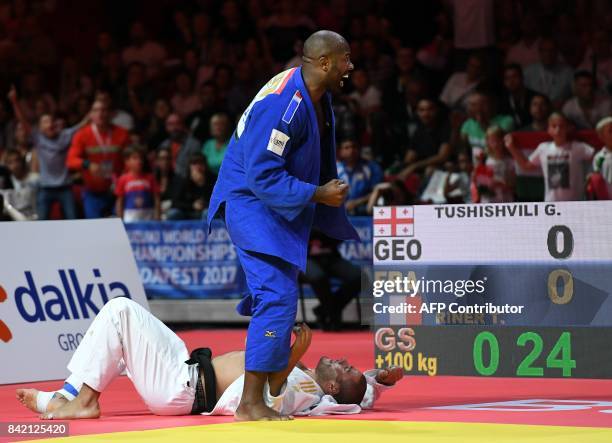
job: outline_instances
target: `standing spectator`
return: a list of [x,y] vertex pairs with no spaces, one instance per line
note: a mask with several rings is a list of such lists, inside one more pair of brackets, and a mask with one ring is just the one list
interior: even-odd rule
[[42,103],[42,105],[47,113],[52,113],[56,111],[56,104],[55,100],[51,94],[43,90],[41,83],[41,77],[39,73],[35,72],[29,72],[24,75],[22,79],[22,90],[20,96],[20,106],[24,116],[31,124],[35,124],[41,113],[37,113],[37,103],[39,107]]
[[232,131],[229,116],[224,113],[218,113],[213,115],[210,121],[210,128],[211,138],[205,142],[202,148],[202,152],[206,157],[208,169],[217,176],[222,163]]
[[175,172],[175,174],[183,178],[187,177],[189,172],[189,160],[192,155],[196,153],[200,153],[202,145],[196,138],[189,134],[181,117],[175,113],[171,113],[166,120],[166,131],[169,137],[159,145],[158,149],[168,149],[171,155],[172,166]]
[[134,117],[135,121],[135,127],[141,128],[149,117],[150,107],[153,101],[153,91],[148,87],[145,71],[145,64],[138,62],[133,62],[128,66],[126,76],[126,81],[119,89],[115,100],[117,107],[124,110]]
[[531,123],[519,129],[519,131],[547,131],[548,125],[548,118],[552,110],[552,106],[550,101],[547,96],[536,93],[532,98],[530,103],[529,110],[531,121]]
[[188,73],[184,71],[179,73],[176,77],[175,81],[176,93],[171,97],[171,102],[174,112],[178,113],[183,119],[197,110],[201,106],[198,95],[193,91],[193,82]]
[[513,119],[513,124],[515,128],[526,126],[531,122],[531,117],[529,111],[530,104],[532,97],[537,93],[525,87],[522,68],[517,64],[511,64],[505,66],[503,74],[503,91],[501,96],[498,101],[498,111],[502,114],[511,116]]
[[610,42],[610,37],[607,30],[599,29],[594,32],[592,36],[591,46],[587,51],[582,62],[578,69],[589,71],[594,77],[597,88],[600,93],[612,94],[612,50]]
[[135,62],[142,63],[146,68],[146,74],[149,79],[157,77],[166,58],[166,51],[162,45],[154,41],[148,39],[144,25],[140,22],[135,22],[131,25],[130,34],[131,44],[123,50],[122,59],[125,67]]
[[447,106],[452,109],[460,109],[465,110],[467,99],[470,93],[474,91],[483,79],[483,70],[482,61],[479,56],[473,55],[468,58],[467,66],[465,72],[457,72],[452,74],[444,86],[439,99]]
[[8,150],[5,156],[7,167],[10,172],[10,180],[11,184],[10,189],[2,192],[4,199],[4,208],[14,220],[36,220],[36,201],[37,175],[28,171],[27,164],[24,156],[18,150]]
[[145,139],[149,149],[156,149],[168,136],[166,129],[166,118],[170,115],[172,110],[169,102],[164,98],[160,98],[155,101],[152,115],[149,122],[147,130],[145,132]]
[[604,142],[603,148],[597,152],[593,159],[593,173],[591,179],[591,185],[596,179],[604,186],[602,186],[607,192],[600,191],[598,199],[612,199],[612,117],[606,117],[599,122],[596,127],[599,138]]
[[110,111],[105,103],[96,100],[93,105],[91,111],[91,124],[84,127],[75,134],[69,149],[66,163],[69,169],[77,172],[81,172],[84,184],[83,197],[84,212],[86,218],[99,218],[110,214],[113,208],[114,196],[111,190],[114,179],[122,172],[123,166],[122,152],[129,141],[129,135],[126,130],[111,123],[110,118]]
[[507,157],[504,148],[504,133],[499,127],[494,126],[487,128],[486,137],[486,159],[474,169],[472,177],[476,190],[476,198],[473,198],[474,202],[485,203],[501,203],[514,201],[515,168],[512,159]]
[[590,161],[594,153],[594,149],[585,143],[568,140],[568,120],[562,113],[554,112],[548,119],[548,132],[554,141],[541,143],[527,159],[523,153],[515,144],[512,135],[508,134],[505,138],[505,144],[521,169],[528,170],[542,170],[545,183],[545,201],[574,201],[583,199],[585,178],[585,167],[584,163]]
[[565,64],[559,61],[557,43],[551,38],[541,38],[539,45],[539,52],[540,58],[539,62],[529,65],[525,70],[524,74],[526,86],[549,97],[555,109],[559,109],[565,100],[571,95],[572,75],[572,69]]
[[506,132],[510,131],[513,127],[512,117],[502,115],[494,115],[490,97],[483,93],[474,93],[470,95],[468,103],[468,114],[470,117],[461,126],[460,133],[463,144],[471,150],[473,163],[477,159],[480,153],[485,150],[486,142],[485,131],[490,126],[497,126]]
[[171,209],[168,212],[168,220],[185,220],[192,219],[197,220],[205,218],[205,211],[208,207],[213,188],[213,184],[206,163],[205,157],[200,153],[194,153],[189,160],[189,177],[182,179],[178,177]]
[[586,71],[578,71],[574,76],[574,82],[573,87],[574,95],[571,99],[567,101],[563,107],[563,113],[576,125],[577,129],[594,129],[597,123],[603,118],[610,115],[612,110],[610,99],[597,94],[595,89],[594,80],[592,74]]
[[538,22],[534,14],[528,13],[522,18],[520,23],[521,31],[521,39],[508,50],[505,62],[508,64],[517,64],[524,68],[539,61],[539,51],[538,51],[540,40],[538,34]]
[[134,120],[132,116],[127,112],[121,109],[117,109],[113,106],[113,102],[111,96],[109,92],[105,90],[97,90],[95,96],[95,101],[99,101],[105,104],[105,106],[109,109],[111,121],[111,123],[117,126],[121,127],[127,131],[132,131],[134,128]]
[[159,186],[160,191],[161,209],[162,219],[165,216],[171,206],[171,202],[174,195],[174,187],[175,177],[171,161],[169,149],[159,149],[156,153],[156,158],[154,170],[154,177]]
[[380,91],[376,86],[371,84],[367,73],[364,69],[358,68],[351,73],[351,79],[355,90],[348,96],[357,103],[360,114],[364,119],[368,118],[370,114],[379,110],[381,106],[381,95]]
[[[313,230],[309,239],[307,264],[304,281],[310,284],[319,302],[314,311],[320,328],[326,331],[338,331],[342,329],[342,313],[347,304],[353,299],[358,297],[361,285],[361,273],[360,268],[342,257],[337,249],[341,241],[327,237],[319,231]],[[331,278],[339,279],[340,283],[338,289],[332,291]]]
[[117,197],[116,204],[116,215],[126,223],[138,221],[155,220],[160,220],[160,189],[153,175],[149,173],[144,173],[145,154],[145,150],[137,146],[132,146],[124,149],[124,155],[126,170],[118,179],[115,189],[115,193]]
[[78,125],[65,129],[59,130],[55,117],[49,114],[43,115],[39,121],[38,129],[32,130],[29,124],[23,115],[14,86],[9,93],[9,99],[12,104],[15,115],[32,141],[37,157],[40,174],[36,208],[38,220],[46,220],[50,217],[51,205],[55,202],[59,203],[65,219],[73,219],[77,217],[71,182],[66,165],[66,156],[74,135],[88,120],[88,116]]
[[345,139],[340,145],[337,164],[338,174],[338,178],[349,184],[349,189],[345,205],[348,213],[355,215],[365,215],[366,205],[374,186],[381,182],[383,178],[382,170],[376,162],[363,160],[361,156],[360,148],[356,140],[350,139]]

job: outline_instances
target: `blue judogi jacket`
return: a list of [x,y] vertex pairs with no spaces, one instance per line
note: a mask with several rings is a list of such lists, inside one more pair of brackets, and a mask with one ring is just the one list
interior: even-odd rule
[[330,94],[326,93],[322,99],[331,125],[321,145],[316,112],[302,77],[301,68],[294,68],[276,75],[260,90],[243,114],[228,146],[209,205],[208,224],[225,202],[225,220],[231,238],[235,245],[243,249],[276,256],[304,270],[306,266],[308,238],[313,225],[327,235],[341,240],[358,239],[358,234],[348,220],[344,206],[338,208],[316,204],[311,199],[318,185],[337,177],[334,121]]

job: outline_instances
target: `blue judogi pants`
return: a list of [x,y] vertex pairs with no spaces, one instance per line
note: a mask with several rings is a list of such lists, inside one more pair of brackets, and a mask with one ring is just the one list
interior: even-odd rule
[[290,340],[297,313],[298,287],[297,279],[299,270],[296,266],[274,256],[245,250],[236,247],[237,254],[245,274],[249,293],[242,299],[237,308],[239,314],[252,317],[248,330],[246,347],[245,366],[246,371],[267,372],[276,372],[282,370],[287,366],[290,353]]

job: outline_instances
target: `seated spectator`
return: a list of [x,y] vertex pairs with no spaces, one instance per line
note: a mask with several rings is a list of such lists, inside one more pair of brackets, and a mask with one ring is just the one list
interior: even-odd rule
[[40,117],[42,112],[37,111],[37,107],[42,107],[46,113],[54,113],[57,109],[57,104],[52,94],[43,90],[41,75],[37,72],[28,72],[22,78],[21,83],[20,106],[22,110],[24,118],[31,124],[35,124]]
[[130,146],[124,150],[125,171],[118,179],[115,189],[115,193],[117,197],[116,204],[116,215],[126,223],[139,221],[156,220],[160,220],[160,190],[153,174],[144,172],[145,168],[145,149],[138,146]]
[[452,74],[444,86],[440,96],[440,101],[451,109],[459,109],[466,110],[467,99],[471,92],[473,92],[483,80],[483,64],[481,59],[478,55],[473,55],[468,58],[467,66],[465,71]]
[[504,147],[504,132],[498,127],[492,126],[487,129],[486,136],[486,147],[487,155],[482,155],[479,159],[479,163],[474,169],[472,176],[475,194],[472,199],[477,203],[495,203],[514,202],[515,167],[512,158],[507,157]]
[[437,27],[437,33],[431,41],[419,49],[416,56],[417,60],[425,67],[435,72],[444,72],[448,67],[453,46],[452,37],[452,29],[449,15],[445,12],[441,12],[436,15],[435,19]]
[[[342,242],[326,236],[317,230],[313,230],[309,240],[307,265],[303,280],[311,286],[319,302],[318,306],[313,309],[316,316],[319,327],[325,331],[338,331],[342,329],[342,313],[344,309],[352,299],[358,298],[361,286],[361,272],[360,268],[342,257],[337,248]],[[332,291],[331,278],[339,280],[340,284],[336,290]]]
[[612,111],[610,99],[596,93],[595,86],[592,74],[586,71],[578,71],[574,76],[574,82],[573,86],[574,96],[566,102],[563,108],[563,112],[575,125],[577,129],[594,129],[597,123],[603,118],[609,116]]
[[187,130],[181,117],[175,113],[171,113],[166,120],[166,131],[169,137],[159,145],[158,149],[167,149],[171,154],[172,166],[176,175],[183,177],[187,177],[189,168],[189,159],[192,155],[201,151],[201,144],[197,139],[187,132]]
[[131,25],[130,32],[130,36],[131,44],[122,51],[122,59],[125,67],[135,62],[143,64],[146,68],[146,75],[149,79],[157,77],[167,56],[166,51],[162,45],[155,41],[148,39],[144,25],[140,22],[135,22]]
[[155,101],[152,115],[148,124],[148,128],[145,132],[145,139],[149,149],[155,149],[168,137],[168,133],[166,131],[166,120],[172,111],[170,104],[165,98],[160,98]]
[[469,95],[468,104],[468,118],[461,126],[460,133],[463,144],[471,150],[473,162],[477,157],[479,153],[485,150],[485,131],[490,126],[499,126],[503,131],[507,132],[513,129],[513,122],[510,116],[494,114],[490,97],[483,93],[473,93]]
[[228,114],[222,113],[218,113],[213,115],[210,121],[210,128],[211,138],[206,141],[202,148],[202,152],[206,157],[208,169],[217,176],[221,165],[232,133],[232,129]]
[[535,16],[531,13],[525,14],[520,22],[521,32],[521,39],[509,49],[506,56],[505,63],[510,64],[517,64],[524,68],[539,61],[539,46],[540,40],[538,34],[538,22]]
[[596,127],[599,138],[603,141],[604,147],[599,151],[595,155],[593,159],[593,175],[605,186],[604,188],[606,192],[600,191],[597,196],[597,199],[612,199],[612,117],[606,117],[599,122]]
[[[210,138],[210,119],[215,113],[224,112],[224,108],[218,105],[217,94],[214,83],[210,82],[206,82],[201,85],[199,89],[199,97],[200,107],[186,118],[186,123],[192,135],[203,143]],[[244,109],[240,111],[241,113]]]
[[556,42],[551,38],[541,38],[539,45],[539,62],[530,65],[524,70],[525,83],[527,87],[531,89],[547,96],[552,101],[554,109],[559,109],[565,100],[571,95],[572,75],[572,69],[565,64],[559,61],[558,50]]
[[198,96],[193,89],[193,81],[187,72],[180,72],[175,79],[175,92],[171,99],[172,109],[184,119],[189,115],[199,109],[201,105]]
[[416,154],[413,162],[409,164],[404,164],[398,178],[404,179],[415,172],[420,171],[429,166],[440,166],[452,155],[452,148],[450,143],[451,131],[449,120],[441,115],[438,103],[432,99],[424,98],[419,101],[417,107],[418,125],[416,130],[408,145],[408,150],[413,150]]
[[524,86],[523,72],[521,66],[517,64],[505,65],[503,76],[503,91],[498,101],[498,113],[511,116],[513,120],[513,127],[518,128],[528,125],[531,121],[529,110],[531,99],[537,93],[529,89]]
[[234,115],[240,115],[247,107],[252,99],[257,93],[261,86],[255,77],[255,74],[252,66],[247,62],[243,60],[238,63],[236,70],[236,80],[232,88],[228,93],[227,104],[230,113]]
[[372,215],[375,206],[392,206],[411,205],[414,201],[414,195],[407,190],[404,184],[401,180],[394,180],[392,181],[380,183],[375,186],[371,194],[367,204],[366,211],[368,215]]
[[108,108],[110,113],[111,123],[119,127],[123,128],[127,131],[132,131],[134,128],[134,120],[132,116],[127,112],[123,110],[114,108],[112,100],[111,95],[108,91],[102,90],[97,90],[95,96],[95,101],[99,101],[104,103]]
[[154,177],[159,186],[160,191],[161,209],[162,219],[164,217],[171,206],[171,201],[174,195],[174,181],[175,176],[172,167],[170,150],[166,149],[159,149],[156,153],[156,157],[154,171]]
[[548,125],[548,118],[552,110],[552,106],[550,100],[544,95],[535,93],[530,102],[529,110],[531,121],[531,123],[519,129],[519,131],[547,131]]
[[472,172],[472,164],[468,153],[462,152],[458,154],[458,160],[456,165],[447,161],[446,168],[449,172],[446,176],[444,181],[443,192],[446,203],[455,204],[472,203],[471,199],[470,184]]
[[374,186],[381,182],[383,178],[383,174],[380,167],[376,162],[363,160],[361,157],[360,147],[357,141],[353,139],[347,139],[341,142],[338,152],[338,160],[337,164],[338,174],[338,178],[349,184],[349,189],[345,206],[349,214],[358,215],[364,215],[367,203]]
[[25,158],[18,150],[10,150],[5,153],[6,164],[10,174],[11,189],[2,191],[4,199],[4,209],[13,220],[21,221],[26,220],[34,220],[37,218],[36,211],[36,193],[38,177],[37,174],[28,171]]
[[143,128],[149,117],[154,97],[154,93],[147,83],[146,71],[145,64],[138,62],[133,62],[128,65],[125,82],[116,92],[116,99],[114,101],[117,107],[123,109],[135,119],[134,124],[136,128]]
[[175,188],[175,192],[171,208],[168,212],[168,220],[198,220],[204,218],[208,207],[213,188],[213,184],[206,163],[205,157],[200,153],[194,153],[189,160],[189,176],[186,178],[177,177],[177,182]]
[[574,201],[583,199],[585,178],[585,163],[591,160],[595,150],[585,143],[568,140],[568,120],[562,113],[554,112],[548,119],[548,132],[554,141],[541,143],[527,159],[522,151],[517,147],[511,134],[506,135],[505,144],[521,169],[528,170],[542,170],[545,184],[545,201]]
[[46,114],[41,117],[37,129],[32,130],[22,112],[15,88],[13,87],[9,93],[9,98],[13,106],[14,113],[18,120],[22,124],[27,135],[32,141],[37,158],[40,175],[37,196],[37,217],[40,221],[49,219],[52,204],[56,202],[60,204],[64,219],[77,219],[76,208],[66,161],[67,153],[74,135],[78,130],[88,122],[89,116],[77,125],[70,128],[60,130],[54,116]]
[[351,73],[351,80],[355,90],[348,96],[356,102],[361,116],[366,120],[370,114],[379,110],[381,106],[381,94],[379,89],[375,86],[371,84],[367,73],[364,69],[358,68]]
[[578,69],[588,71],[595,76],[595,83],[599,93],[612,94],[612,50],[610,42],[610,37],[607,30],[603,29],[598,29],[592,35],[591,44],[586,53],[583,60]]
[[95,101],[91,109],[91,124],[83,127],[74,135],[66,160],[68,169],[82,174],[84,188],[82,193],[85,218],[98,218],[107,216],[112,213],[114,202],[114,195],[111,190],[114,178],[120,175],[123,170],[123,161],[122,152],[129,142],[129,135],[126,130],[111,123],[110,111],[106,103],[99,101]]

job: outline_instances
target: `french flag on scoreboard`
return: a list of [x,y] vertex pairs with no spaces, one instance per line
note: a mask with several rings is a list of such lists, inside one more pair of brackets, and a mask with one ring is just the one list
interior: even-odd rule
[[373,233],[375,237],[381,237],[404,236],[409,237],[414,236],[414,208],[411,206],[394,206],[392,207],[376,207],[373,212],[373,222],[374,226]]

